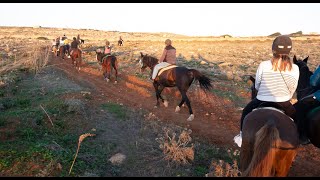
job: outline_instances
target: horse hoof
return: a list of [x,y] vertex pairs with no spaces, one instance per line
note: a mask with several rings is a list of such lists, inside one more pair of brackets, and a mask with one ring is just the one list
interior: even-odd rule
[[178,105],[175,110],[175,112],[179,112],[180,111],[180,107]]
[[107,79],[105,80],[108,82],[111,80]]
[[117,84],[117,81],[115,81],[114,84]]
[[194,119],[194,115],[192,113],[187,120],[188,121],[192,121]]
[[157,106],[154,106],[154,108],[157,108]]
[[165,107],[168,107],[168,101],[166,99],[163,104],[164,104]]

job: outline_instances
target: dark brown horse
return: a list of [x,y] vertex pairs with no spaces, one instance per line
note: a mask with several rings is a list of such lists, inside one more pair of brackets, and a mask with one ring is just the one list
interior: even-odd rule
[[[164,71],[153,81],[153,85],[155,89],[157,102],[155,107],[159,107],[159,97],[167,108],[168,102],[162,98],[161,93],[165,87],[177,87],[181,94],[182,99],[178,106],[177,106],[175,112],[179,112],[182,105],[186,103],[188,107],[190,116],[187,120],[191,121],[195,118],[191,106],[190,101],[187,95],[187,91],[194,80],[196,80],[199,82],[201,89],[205,90],[209,90],[212,88],[210,79],[198,71],[194,69],[189,69],[185,67],[175,67]],[[141,58],[139,62],[141,66],[142,72],[148,66],[153,72],[153,69],[158,62],[157,58],[151,56],[145,55],[141,51]]]
[[118,46],[123,46],[123,41],[124,40],[120,39],[118,41]]
[[81,50],[77,48],[78,49],[73,49],[70,54],[73,66],[74,64],[75,66],[80,72],[82,61],[82,54]]
[[[263,177],[282,177],[287,176],[294,159],[296,157],[299,145],[299,140],[297,128],[292,119],[281,111],[273,107],[259,107],[248,114],[244,119],[242,133],[242,143],[240,151],[240,169],[242,173],[242,176]],[[256,92],[252,92],[252,98],[255,98]],[[254,77],[250,77],[250,80],[255,81]],[[256,91],[254,85],[251,89]]]
[[59,55],[62,59],[66,58],[64,57],[68,55],[68,51],[69,51],[66,46],[59,46]]
[[306,98],[305,97],[312,95],[317,89],[312,87],[310,84],[310,77],[313,73],[314,72],[310,71],[308,65],[307,67],[308,58],[309,56],[302,60],[297,60],[296,56],[294,56],[293,61],[299,67],[300,73],[297,90],[296,90],[298,102],[293,105],[296,109],[296,114],[303,113],[303,114],[307,113],[303,111],[300,112],[301,109],[304,109],[309,110],[306,115],[306,119],[302,122],[300,122],[304,124],[300,124],[298,121],[299,126],[304,126],[304,128],[303,128],[306,132],[306,134],[312,144],[317,147],[320,148],[320,109],[319,104],[316,100],[312,102],[305,102]]
[[110,79],[112,68],[114,69],[115,73],[115,79],[114,83],[117,83],[118,73],[118,64],[116,56],[112,55],[108,55],[106,58],[106,55],[104,53],[103,54],[99,48],[96,52],[96,58],[99,63],[101,63],[102,67],[103,75],[105,79],[108,83],[110,80]]

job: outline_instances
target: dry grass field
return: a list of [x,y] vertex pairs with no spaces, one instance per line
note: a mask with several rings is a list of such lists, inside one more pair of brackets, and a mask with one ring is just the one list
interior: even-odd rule
[[[206,176],[237,176],[241,174],[238,170],[239,149],[233,142],[233,138],[239,131],[239,122],[241,110],[250,99],[250,82],[247,75],[254,75],[260,62],[271,58],[271,45],[274,37],[191,37],[167,33],[145,33],[100,31],[89,29],[70,29],[19,27],[0,27],[0,133],[0,176]],[[159,58],[164,47],[164,42],[169,37],[173,42],[173,46],[177,49],[178,65],[197,69],[212,79],[213,90],[208,93],[201,92],[197,84],[193,84],[188,92],[195,116],[193,122],[187,122],[188,112],[186,107],[178,113],[174,112],[175,106],[180,100],[180,93],[174,88],[166,88],[162,94],[169,102],[168,109],[162,105],[156,109],[152,107],[156,104],[155,92],[149,77],[150,69],[140,73],[139,62],[140,51]],[[71,39],[79,34],[86,42],[80,46],[83,52],[82,70],[78,71],[72,66],[70,59],[63,60],[51,53],[51,40],[64,34]],[[320,176],[320,172],[315,167],[320,166],[319,150],[310,144],[301,147],[288,176]],[[103,80],[101,68],[96,59],[95,50],[104,46],[105,39],[114,44],[113,52],[119,60],[119,84],[108,83]],[[313,71],[320,61],[320,35],[305,35],[293,38],[293,49],[290,54],[302,58],[309,56],[309,66]],[[89,132],[96,136],[86,138],[78,144],[79,136]],[[116,46],[120,35],[124,41],[124,46]]]

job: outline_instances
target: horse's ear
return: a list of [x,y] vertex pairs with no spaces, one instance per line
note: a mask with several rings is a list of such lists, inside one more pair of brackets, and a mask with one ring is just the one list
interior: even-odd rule
[[143,57],[143,53],[141,52],[140,51],[141,57]]
[[307,63],[309,56],[308,56],[303,60],[306,64]]
[[255,79],[251,74],[249,78],[253,83],[255,83]]
[[293,61],[295,64],[298,62],[295,55],[294,54]]

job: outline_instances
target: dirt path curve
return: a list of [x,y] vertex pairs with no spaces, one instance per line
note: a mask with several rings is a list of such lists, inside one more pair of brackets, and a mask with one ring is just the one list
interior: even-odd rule
[[[98,70],[85,63],[79,73],[71,64],[71,60],[69,59],[63,61],[57,57],[51,60],[49,65],[52,65],[59,69],[64,71],[70,79],[83,86],[89,87],[93,90],[92,94],[96,95],[97,101],[105,99],[114,102],[121,103],[126,106],[133,108],[146,110],[147,113],[152,113],[162,121],[175,124],[192,130],[194,135],[205,139],[218,146],[236,149],[238,148],[233,141],[233,137],[238,133],[239,123],[241,112],[221,98],[210,94],[205,94],[197,85],[193,84],[188,91],[188,95],[195,115],[195,119],[191,123],[186,120],[189,116],[187,107],[182,108],[178,114],[174,112],[176,104],[181,100],[179,92],[174,88],[166,88],[162,93],[169,101],[169,107],[165,108],[162,103],[159,108],[153,108],[156,102],[154,89],[151,82],[152,81],[140,79],[135,76],[130,74],[126,74],[124,70],[120,72],[117,85],[113,83],[113,73],[111,78],[111,82],[107,83],[102,77],[102,73]],[[319,155],[320,150],[311,145],[308,145],[301,148],[288,176],[320,176],[320,171],[318,170],[320,166],[320,159]]]

